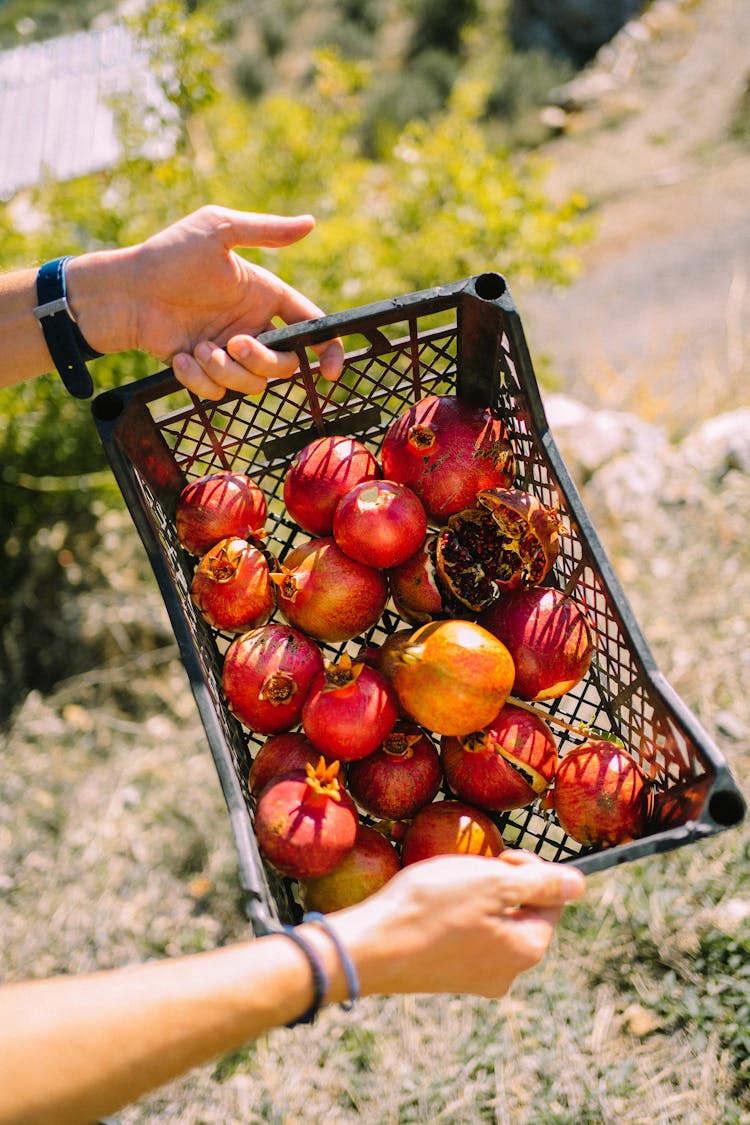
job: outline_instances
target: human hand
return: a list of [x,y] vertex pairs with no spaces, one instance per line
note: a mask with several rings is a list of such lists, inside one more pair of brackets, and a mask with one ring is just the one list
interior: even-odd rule
[[[176,377],[197,396],[219,400],[227,389],[253,394],[263,390],[267,379],[290,377],[298,367],[297,354],[273,351],[259,343],[255,336],[273,327],[275,317],[289,324],[324,315],[313,302],[269,271],[250,263],[235,252],[234,247],[279,247],[296,242],[312,230],[315,220],[309,215],[289,217],[256,214],[206,205],[136,246],[111,253],[114,281],[123,291],[120,305],[127,310],[118,331],[126,344],[97,336],[97,323],[87,324],[85,304],[79,319],[84,336],[102,351],[134,347],[172,364]],[[333,380],[340,374],[343,358],[342,342],[335,340],[316,346],[323,377]],[[69,264],[69,283],[76,306],[75,286],[87,283],[79,258]]]
[[536,965],[546,952],[565,903],[582,895],[586,880],[576,868],[546,862],[529,852],[507,849],[500,857],[442,856],[405,867],[379,892],[356,906],[329,916],[341,939],[358,966],[363,994],[401,992],[469,993],[489,997],[504,996],[518,974]]

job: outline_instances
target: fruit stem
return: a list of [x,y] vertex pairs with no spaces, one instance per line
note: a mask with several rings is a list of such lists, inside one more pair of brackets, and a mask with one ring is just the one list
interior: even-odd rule
[[592,733],[592,727],[584,723],[574,725],[556,717],[528,702],[519,699],[511,695],[506,702],[521,709],[528,711],[549,724],[556,725],[574,733],[587,737]]
[[619,736],[582,722],[576,725],[571,724],[534,706],[530,703],[519,699],[513,696],[509,696],[506,702],[531,713],[551,725],[556,725],[585,738],[594,738],[610,742],[625,750],[625,744]]

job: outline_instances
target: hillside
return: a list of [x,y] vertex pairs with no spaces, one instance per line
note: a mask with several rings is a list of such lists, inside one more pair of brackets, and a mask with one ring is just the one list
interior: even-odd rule
[[742,0],[669,0],[653,5],[644,18],[624,30],[572,86],[565,133],[547,143],[541,152],[550,162],[549,189],[554,193],[583,190],[595,209],[598,234],[583,254],[583,274],[568,291],[553,293],[515,293],[534,354],[547,354],[565,389],[597,405],[618,405],[664,423],[674,432],[719,411],[750,402],[747,376],[750,238],[750,149],[747,144],[750,7]]

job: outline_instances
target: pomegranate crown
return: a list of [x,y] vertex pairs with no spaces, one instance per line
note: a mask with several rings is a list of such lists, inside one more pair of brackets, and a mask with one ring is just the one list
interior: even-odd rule
[[414,756],[414,748],[420,740],[421,735],[417,734],[395,731],[386,737],[382,745],[383,751],[393,756],[401,757],[407,760]]
[[337,662],[326,663],[325,674],[326,683],[323,691],[335,691],[355,683],[364,668],[364,662],[353,662],[349,654],[344,653]]
[[316,765],[306,763],[306,782],[311,794],[320,797],[327,797],[338,803],[341,799],[341,787],[338,777],[340,769],[340,762],[336,760],[328,764],[322,755]]

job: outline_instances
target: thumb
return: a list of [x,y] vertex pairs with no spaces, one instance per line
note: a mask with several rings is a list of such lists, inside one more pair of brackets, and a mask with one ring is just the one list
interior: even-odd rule
[[498,859],[502,866],[502,891],[506,904],[548,907],[562,905],[581,896],[586,888],[586,880],[582,873],[576,868],[562,864],[543,861],[536,857],[519,852],[504,854]]
[[237,247],[278,247],[291,244],[306,236],[315,227],[315,218],[311,215],[283,216],[239,211],[223,209],[220,233],[227,250]]

